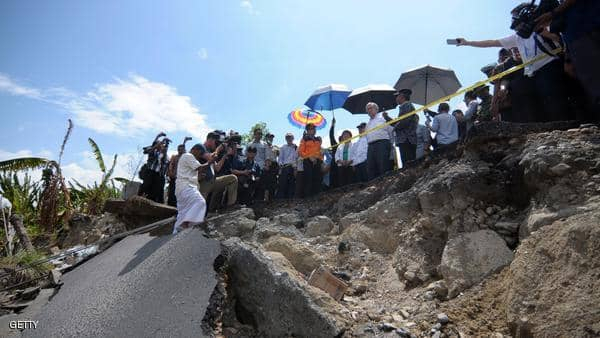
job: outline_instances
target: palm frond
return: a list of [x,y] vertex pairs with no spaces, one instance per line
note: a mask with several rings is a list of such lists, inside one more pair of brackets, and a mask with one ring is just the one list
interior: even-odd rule
[[58,161],[58,166],[60,169],[60,163],[61,165],[62,158],[66,144],[72,132],[73,126],[72,120],[70,119],[68,119],[68,128],[62,143],[60,150]]
[[88,138],[88,141],[91,147],[92,147],[92,151],[98,163],[99,167],[102,172],[102,173],[106,173],[106,167],[103,158],[102,154],[99,147],[96,143],[92,138]]
[[117,161],[117,159],[118,155],[116,154],[115,153],[112,165],[109,171],[106,173],[105,174],[101,183],[101,185],[102,187],[106,186],[108,182],[113,174]]
[[46,158],[32,157],[21,157],[23,158],[18,158],[2,161],[0,161],[0,171],[13,171],[13,172],[25,170],[38,169],[45,166],[50,162]]

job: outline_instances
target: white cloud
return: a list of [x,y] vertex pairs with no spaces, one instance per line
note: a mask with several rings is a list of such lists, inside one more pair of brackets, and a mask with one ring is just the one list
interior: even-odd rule
[[240,5],[241,7],[246,9],[249,14],[254,15],[259,15],[260,13],[259,11],[254,8],[254,6],[251,1],[247,0],[244,0],[240,2]]
[[51,159],[53,153],[47,150],[43,150],[36,153],[35,153],[30,150],[21,150],[14,152],[12,152],[0,149],[0,161],[3,161],[16,158],[27,157],[40,157],[44,158]]
[[95,89],[83,95],[79,95],[65,88],[60,87],[43,90],[19,86],[7,76],[0,74],[0,90],[15,95],[24,96],[57,105],[73,113],[74,119],[77,124],[100,133],[128,136],[139,136],[149,131],[153,133],[159,131],[171,132],[182,131],[197,137],[207,133],[210,129],[206,122],[206,116],[200,113],[198,108],[192,104],[190,97],[179,94],[175,88],[163,83],[151,81],[141,76],[133,74],[124,79],[117,78],[112,82],[98,85]]
[[204,60],[208,59],[208,53],[206,48],[200,48],[202,49],[198,50],[197,55],[200,59]]
[[1,73],[0,74],[0,90],[8,93],[12,95],[20,96],[24,96],[32,98],[41,98],[41,92],[37,89],[28,87],[18,84],[7,76]]

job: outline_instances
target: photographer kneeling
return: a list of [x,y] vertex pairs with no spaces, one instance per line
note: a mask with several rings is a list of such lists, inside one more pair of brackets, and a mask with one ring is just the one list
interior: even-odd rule
[[[533,82],[534,90],[536,94],[532,99],[537,101],[537,105],[541,113],[536,116],[536,122],[569,120],[566,93],[566,89],[563,82],[564,77],[563,66],[560,58],[556,56],[549,56],[533,63],[525,68],[525,76],[530,77]],[[531,26],[527,13],[531,12],[531,4],[523,3],[512,10],[512,21],[511,28],[517,33],[501,39],[477,41],[469,41],[463,38],[457,38],[458,46],[468,46],[484,48],[491,47],[518,48],[520,55],[525,63],[543,54],[548,54],[558,46],[551,40],[552,34],[546,30],[535,32],[525,31],[525,26]]]
[[238,192],[238,184],[237,177],[231,173],[232,162],[236,154],[236,148],[235,143],[221,143],[227,141],[223,132],[217,131],[213,131],[208,134],[202,150],[202,162],[205,163],[214,158],[214,163],[200,175],[200,191],[203,196],[208,202],[208,211],[213,211],[222,207],[224,194],[227,196],[226,207],[230,207],[236,203]]

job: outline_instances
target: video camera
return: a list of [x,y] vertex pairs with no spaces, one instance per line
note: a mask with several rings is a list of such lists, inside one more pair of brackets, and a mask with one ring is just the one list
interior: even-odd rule
[[240,134],[236,132],[232,133],[230,133],[230,135],[226,137],[225,136],[224,143],[226,143],[228,147],[236,147],[241,144],[242,140],[242,138]]
[[[518,12],[513,15],[512,22],[510,28],[516,31],[517,35],[527,40],[533,33],[536,26],[535,20],[544,13],[551,12],[560,5],[559,4],[558,0],[541,0],[539,5],[535,5],[535,0],[533,0],[528,4],[523,4],[514,9],[513,12]],[[553,20],[550,28],[550,32],[557,33],[560,31],[561,20]]]

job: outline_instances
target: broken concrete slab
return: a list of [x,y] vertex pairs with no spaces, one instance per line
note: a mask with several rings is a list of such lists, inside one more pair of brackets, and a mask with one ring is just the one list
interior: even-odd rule
[[281,337],[286,336],[309,337],[335,337],[341,334],[348,323],[342,314],[342,307],[328,295],[321,291],[308,285],[304,280],[298,278],[291,266],[286,268],[268,257],[259,250],[255,249],[235,238],[231,238],[222,243],[223,253],[227,258],[227,272],[229,279],[229,284],[228,296],[233,297],[239,310],[247,315],[261,337]]
[[177,212],[177,208],[164,204],[160,204],[140,196],[133,196],[126,200],[109,199],[104,206],[104,211],[118,215],[126,221],[129,230],[154,222],[174,216]]

